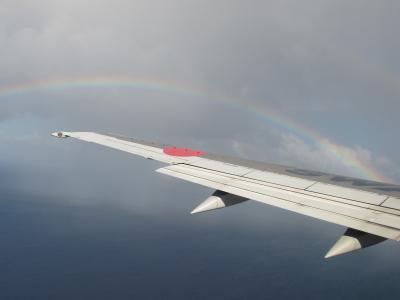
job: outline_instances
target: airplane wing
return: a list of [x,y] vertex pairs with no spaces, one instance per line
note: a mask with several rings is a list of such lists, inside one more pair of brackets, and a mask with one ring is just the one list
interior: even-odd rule
[[306,170],[212,154],[202,151],[147,142],[140,140],[113,135],[88,132],[56,132],[51,135],[61,138],[71,137],[88,142],[95,143],[168,164],[166,167],[160,168],[157,172],[205,186],[216,190],[213,194],[192,211],[193,214],[234,205],[250,199],[344,226],[348,228],[344,234],[326,254],[326,258],[364,248],[389,239],[400,241],[400,186]]

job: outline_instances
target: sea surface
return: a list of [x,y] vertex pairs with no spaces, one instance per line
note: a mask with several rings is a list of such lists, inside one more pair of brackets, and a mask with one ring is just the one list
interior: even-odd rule
[[[267,224],[225,222],[219,224],[212,220],[218,219],[218,211],[203,217],[211,222],[200,222],[199,217],[186,214],[176,217],[148,215],[104,204],[88,205],[68,204],[38,195],[21,194],[17,191],[1,190],[0,195],[0,299],[220,299],[400,299],[400,245],[393,241],[367,250],[326,261],[322,257],[329,243],[316,237],[314,233],[306,234],[303,227],[280,230],[267,228]],[[312,227],[322,223],[316,220],[306,225]]]

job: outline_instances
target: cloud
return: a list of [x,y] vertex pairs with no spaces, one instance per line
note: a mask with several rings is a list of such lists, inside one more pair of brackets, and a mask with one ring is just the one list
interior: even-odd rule
[[329,173],[369,179],[382,180],[381,178],[373,178],[366,171],[364,166],[368,166],[369,172],[377,172],[374,170],[379,170],[381,174],[384,174],[393,181],[400,181],[399,173],[400,169],[398,164],[391,162],[389,158],[375,154],[370,150],[358,145],[355,145],[351,147],[342,145],[333,145],[325,141],[309,143],[292,134],[283,133],[272,138],[258,139],[258,142],[251,141],[246,143],[236,140],[232,140],[232,147],[237,155],[247,158],[276,163],[284,165],[326,172]]
[[242,106],[216,101],[207,97],[197,97],[167,92],[103,88],[52,90],[39,90],[17,95],[0,97],[0,126],[8,126],[9,130],[2,130],[2,139],[13,131],[12,126],[19,128],[41,123],[36,132],[23,132],[24,136],[37,133],[44,141],[47,133],[57,129],[102,131],[118,133],[165,142],[198,145],[207,150],[248,156],[252,158],[348,173],[354,172],[317,144],[307,143],[288,129],[272,127],[268,119],[247,108],[255,105],[267,111],[269,107],[298,122],[321,131],[321,135],[337,141],[352,155],[375,166],[391,176],[397,176],[398,155],[396,150],[400,144],[394,137],[398,126],[399,97],[397,56],[400,46],[396,37],[399,20],[395,13],[400,5],[396,2],[375,3],[368,1],[293,1],[251,1],[251,4],[238,1],[106,1],[62,1],[7,0],[2,2],[0,13],[0,89],[15,84],[46,79],[78,78],[83,76],[121,74],[134,77],[176,81],[201,86],[204,91],[217,90],[227,98],[242,98]]
[[[353,161],[361,162],[362,165],[368,165],[373,166],[375,170],[384,165],[388,168],[388,159],[384,157],[374,156],[371,151],[360,146],[349,147],[343,146],[336,146],[343,155],[338,156],[337,151],[333,151],[331,147],[324,144],[308,144],[295,136],[290,134],[286,134],[282,136],[282,140],[276,151],[281,158],[282,161],[287,160],[292,161],[301,167],[308,167],[322,171],[359,177],[365,177],[369,176],[354,166]],[[390,170],[392,174],[396,170],[393,165],[394,169]]]

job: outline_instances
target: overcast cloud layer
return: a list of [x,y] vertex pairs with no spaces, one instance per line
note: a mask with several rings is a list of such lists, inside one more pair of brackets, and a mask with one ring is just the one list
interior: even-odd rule
[[[207,151],[231,154],[254,159],[362,177],[369,176],[334,154],[329,148],[289,127],[276,125],[266,113],[272,109],[285,118],[318,132],[320,136],[340,145],[343,151],[379,170],[385,177],[400,180],[398,149],[400,145],[397,137],[399,102],[399,42],[396,32],[400,25],[396,14],[400,5],[395,0],[382,3],[363,1],[250,1],[27,1],[2,1],[0,8],[0,91],[14,85],[23,85],[28,82],[100,76],[107,78],[122,76],[164,82],[178,82],[178,87],[197,86],[204,91],[204,96],[156,89],[145,90],[115,87],[40,89],[14,94],[0,94],[0,118],[1,162],[5,176],[2,186],[58,196],[62,185],[73,202],[83,202],[99,195],[116,194],[115,200],[148,211],[154,211],[147,199],[164,199],[165,193],[148,190],[150,182],[162,186],[164,181],[151,172],[158,166],[135,160],[127,166],[127,155],[69,141],[62,142],[51,139],[49,133],[56,130],[89,130],[118,133],[173,144],[193,146]],[[131,203],[132,183],[142,200]],[[225,100],[209,97],[207,90],[224,95]],[[191,185],[186,198],[196,198]],[[107,174],[115,174],[112,181]],[[167,206],[160,205],[160,213]],[[257,113],[248,107],[257,107]]]
[[[397,56],[400,47],[396,32],[400,25],[396,13],[400,7],[397,1],[387,1],[383,4],[371,1],[262,1],[55,1],[4,0],[0,6],[0,87],[40,80],[70,78],[99,75],[106,77],[121,75],[152,80],[166,80],[201,86],[205,90],[215,90],[228,97],[240,98],[244,104],[255,103],[264,110],[272,108],[284,116],[320,132],[322,136],[337,142],[362,160],[372,164],[388,177],[399,180],[398,141],[397,137],[399,102],[399,68]],[[266,118],[245,109],[205,97],[194,97],[165,92],[93,88],[76,90],[39,91],[11,96],[0,96],[0,137],[17,148],[31,141],[21,141],[21,134],[34,136],[44,142],[47,131],[60,128],[79,130],[102,130],[183,143],[196,143],[208,150],[228,152],[264,160],[315,168],[358,176],[367,176],[328,154],[317,145],[289,130],[275,126]]]

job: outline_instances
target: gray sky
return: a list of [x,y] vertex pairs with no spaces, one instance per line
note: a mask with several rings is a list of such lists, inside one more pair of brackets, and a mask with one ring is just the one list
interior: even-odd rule
[[[121,76],[160,82],[177,82],[177,87],[198,86],[202,95],[179,93],[170,90],[91,86],[76,88],[51,89],[39,88],[15,94],[0,93],[0,119],[1,163],[28,170],[39,166],[43,172],[72,170],[70,162],[90,150],[89,158],[75,172],[86,168],[88,177],[96,163],[98,148],[59,143],[50,139],[48,133],[55,130],[93,130],[117,133],[163,142],[199,147],[207,151],[227,153],[255,159],[368,178],[372,174],[350,163],[356,159],[358,165],[368,165],[384,177],[398,182],[400,178],[399,141],[397,137],[399,103],[399,40],[396,35],[400,24],[397,15],[400,4],[396,1],[274,1],[106,1],[3,0],[0,6],[0,90],[34,81],[60,80],[99,76],[106,79]],[[271,109],[300,128],[305,127],[319,133],[319,141],[300,134],[296,127],[276,125]],[[339,146],[339,156],[332,152],[332,147],[320,143],[321,139],[326,139]],[[24,185],[31,184],[29,172],[21,171],[18,177]],[[111,162],[101,162],[114,169],[120,154],[109,154]],[[224,100],[209,96],[210,91],[223,95]],[[71,184],[74,180],[74,175],[59,180]],[[42,175],[37,175],[37,187],[44,185]],[[142,173],[129,172],[132,182]],[[148,172],[149,182],[157,177]]]

